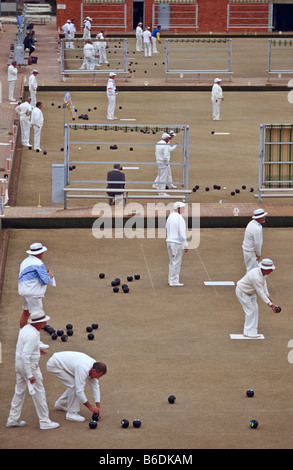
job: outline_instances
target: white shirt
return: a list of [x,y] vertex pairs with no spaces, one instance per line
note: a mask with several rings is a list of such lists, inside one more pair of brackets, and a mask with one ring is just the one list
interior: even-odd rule
[[161,163],[165,163],[165,164],[169,163],[170,159],[170,150],[169,152],[170,146],[163,140],[161,140],[157,142],[155,150],[156,158],[156,162]]
[[40,357],[40,332],[33,326],[29,324],[20,329],[17,342],[16,349],[15,359],[17,363],[23,367],[23,370],[28,379],[32,377],[33,373],[31,369],[31,365],[38,364]]
[[145,43],[149,43],[151,39],[151,32],[149,30],[145,30],[142,35],[144,42]]
[[184,219],[181,214],[180,214],[176,211],[175,211],[171,213],[167,219],[166,225],[167,235],[166,241],[169,242],[178,244],[182,244],[186,246],[187,246],[186,229],[186,224]]
[[141,27],[139,26],[137,26],[136,31],[136,38],[139,38],[143,36],[143,31]]
[[107,94],[108,96],[112,96],[117,94],[116,89],[116,87],[114,79],[110,78],[109,77],[107,84]]
[[243,292],[248,295],[252,295],[256,294],[260,296],[264,302],[270,306],[273,305],[269,298],[269,294],[267,286],[266,277],[268,277],[263,275],[260,267],[256,267],[247,272],[245,276],[237,282],[237,287]]
[[38,127],[42,127],[44,122],[42,110],[37,107],[34,107],[31,116],[31,124],[36,126]]
[[248,224],[245,230],[243,244],[242,243],[242,248],[247,251],[254,252],[255,252],[256,256],[261,256],[261,252],[263,241],[262,229],[262,225],[259,223],[254,219],[252,219]]
[[18,70],[17,72],[17,67],[14,67],[11,63],[8,68],[8,81],[13,81],[17,80],[17,76]]
[[216,84],[213,85],[212,90],[212,95],[211,99],[214,100],[218,100],[223,98],[223,95],[221,86],[216,83]]
[[84,29],[92,30],[91,29],[91,22],[88,20],[86,20],[84,24]]
[[32,73],[29,78],[29,91],[36,91],[38,86],[37,80],[34,74]]
[[94,53],[94,48],[92,44],[86,43],[88,44],[85,44],[83,49],[84,55],[84,57],[89,58],[90,58],[94,57],[95,51]]
[[62,29],[66,37],[66,38],[70,38],[71,36],[70,23],[65,23],[62,27]]
[[49,275],[47,272],[44,263],[40,259],[33,255],[29,255],[21,264],[20,266],[18,284],[18,291],[19,295],[24,296],[30,296],[43,297],[45,294],[48,283],[49,285],[50,279]]
[[32,108],[29,102],[26,101],[20,104],[21,105],[16,106],[15,110],[19,115],[20,120],[27,121],[29,121],[32,110]]
[[54,358],[58,366],[64,370],[69,374],[74,377],[76,393],[82,403],[84,403],[88,401],[84,391],[86,383],[90,385],[93,395],[95,403],[100,403],[100,394],[99,379],[91,379],[89,375],[91,369],[96,360],[85,354],[80,352],[72,351],[61,351],[63,352],[54,353]]

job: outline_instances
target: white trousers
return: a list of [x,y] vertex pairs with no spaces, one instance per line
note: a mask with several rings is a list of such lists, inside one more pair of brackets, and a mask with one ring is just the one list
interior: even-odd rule
[[144,43],[144,53],[145,57],[149,56],[150,58],[152,55],[152,53],[151,42],[146,42],[148,43]]
[[219,100],[212,99],[212,104],[213,116],[213,120],[219,120],[220,118],[220,108],[221,100],[217,99]]
[[[167,184],[168,186],[168,183],[171,188],[173,185],[172,175],[171,171],[171,167],[169,164],[167,167],[166,174],[166,178]],[[159,189],[158,183],[159,181],[159,176],[157,176],[153,185],[154,190],[155,189]]]
[[154,183],[154,187],[155,187],[161,192],[165,192],[166,183],[168,180],[169,169],[169,165],[162,165],[158,164],[158,174]]
[[83,34],[83,39],[91,39],[91,32],[89,30],[85,28]]
[[69,412],[80,412],[80,401],[76,393],[75,382],[74,377],[65,371],[60,365],[58,361],[54,355],[48,360],[47,365],[47,370],[52,373],[67,387],[65,392],[61,395],[55,403],[55,406],[59,406],[65,409]]
[[106,45],[102,44],[100,44],[99,55],[99,63],[104,63],[108,64],[108,62],[106,52]]
[[139,52],[143,51],[142,44],[142,37],[138,37],[137,39],[136,37],[136,51],[140,51]]
[[243,249],[243,256],[246,269],[247,272],[254,268],[258,266],[258,263],[255,252],[247,251]]
[[8,82],[9,86],[9,101],[14,101],[14,92],[16,81],[17,80],[13,80]]
[[31,103],[30,103],[32,107],[35,107],[36,105],[36,91],[30,91],[30,93]]
[[86,70],[94,70],[95,62],[95,57],[93,56],[89,56],[84,58],[85,66]]
[[243,333],[245,335],[253,336],[257,335],[258,331],[258,323],[259,313],[257,299],[257,294],[252,295],[248,295],[243,292],[236,286],[236,295],[244,311],[245,315],[245,320],[244,324]]
[[30,133],[30,124],[29,120],[24,119],[20,119],[20,120],[21,133],[22,145],[26,146],[29,145]]
[[35,125],[33,125],[34,133],[34,150],[40,149],[40,143],[41,133],[42,127],[39,127]]
[[169,257],[169,270],[168,281],[169,285],[175,284],[179,283],[179,278],[181,269],[183,254],[183,249],[182,244],[167,242],[167,249]]
[[[11,405],[10,411],[7,423],[12,425],[16,423],[20,418],[25,398],[27,387],[27,383],[28,381],[23,372],[23,365],[16,362],[16,381],[15,392],[12,400]],[[48,409],[46,396],[45,391],[43,384],[43,379],[42,374],[38,365],[32,366],[32,370],[33,376],[37,379],[33,387],[35,393],[31,396],[36,410],[40,425],[50,423],[49,413]]]
[[157,48],[157,39],[154,37],[152,37],[153,53],[158,53]]
[[108,97],[108,104],[107,115],[107,119],[113,119],[114,117],[116,102],[116,95],[107,95]]

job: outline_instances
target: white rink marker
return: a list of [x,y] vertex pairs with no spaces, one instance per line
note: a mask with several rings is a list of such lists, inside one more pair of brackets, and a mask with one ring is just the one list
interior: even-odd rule
[[136,119],[120,119],[120,121],[136,121]]
[[230,338],[233,339],[240,340],[238,339],[251,340],[260,340],[265,339],[263,334],[258,335],[258,337],[254,338],[249,337],[245,336],[242,334],[230,334]]
[[141,168],[139,167],[123,167],[123,170],[138,170]]
[[207,286],[223,286],[234,285],[236,284],[232,281],[204,281],[204,284]]
[[230,133],[228,132],[219,132],[211,131],[211,134],[214,135],[230,135]]

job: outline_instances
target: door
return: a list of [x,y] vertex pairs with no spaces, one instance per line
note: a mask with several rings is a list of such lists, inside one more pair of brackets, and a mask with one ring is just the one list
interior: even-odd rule
[[142,23],[144,27],[144,1],[139,1],[133,0],[133,23],[132,28],[135,30],[139,22],[143,22]]
[[279,31],[293,31],[293,4],[274,4],[273,7],[273,22],[274,30]]
[[158,26],[159,25],[161,26],[161,30],[170,30],[170,4],[160,3],[158,5],[158,21],[157,26],[155,23],[154,27]]

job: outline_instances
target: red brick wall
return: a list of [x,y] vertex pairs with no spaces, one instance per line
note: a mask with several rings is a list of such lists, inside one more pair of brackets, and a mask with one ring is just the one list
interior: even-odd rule
[[[227,26],[227,8],[228,0],[198,0],[198,32],[203,33],[213,31],[214,33],[219,32],[226,32]],[[75,23],[78,34],[81,32],[81,26],[80,22],[81,14],[81,6],[82,0],[57,0],[57,26],[60,27],[65,23],[67,19],[75,19]],[[145,0],[145,10],[144,25],[152,26],[152,7],[154,0]],[[126,0],[127,8],[127,31],[132,33],[132,14],[133,0]],[[104,5],[104,10],[115,10],[115,5],[108,6]],[[171,5],[171,12],[175,10],[178,11],[179,5]],[[178,33],[183,32],[195,32],[195,30],[181,30],[177,28]],[[110,34],[115,28],[108,28],[105,24],[105,28]],[[58,9],[59,4],[66,5],[66,9]],[[186,25],[190,22],[194,23],[194,19],[190,20],[186,20]],[[116,6],[118,11],[122,11],[122,6]],[[114,32],[124,32],[124,30],[120,28]],[[114,14],[109,14],[109,16],[115,16],[115,12]],[[92,32],[96,33],[97,32],[94,28]],[[172,13],[171,15],[171,27],[172,25]],[[87,9],[89,9],[90,5],[87,5]],[[178,18],[178,13],[176,13],[176,17]],[[184,5],[182,8],[186,8]],[[189,8],[194,8],[190,6]]]

